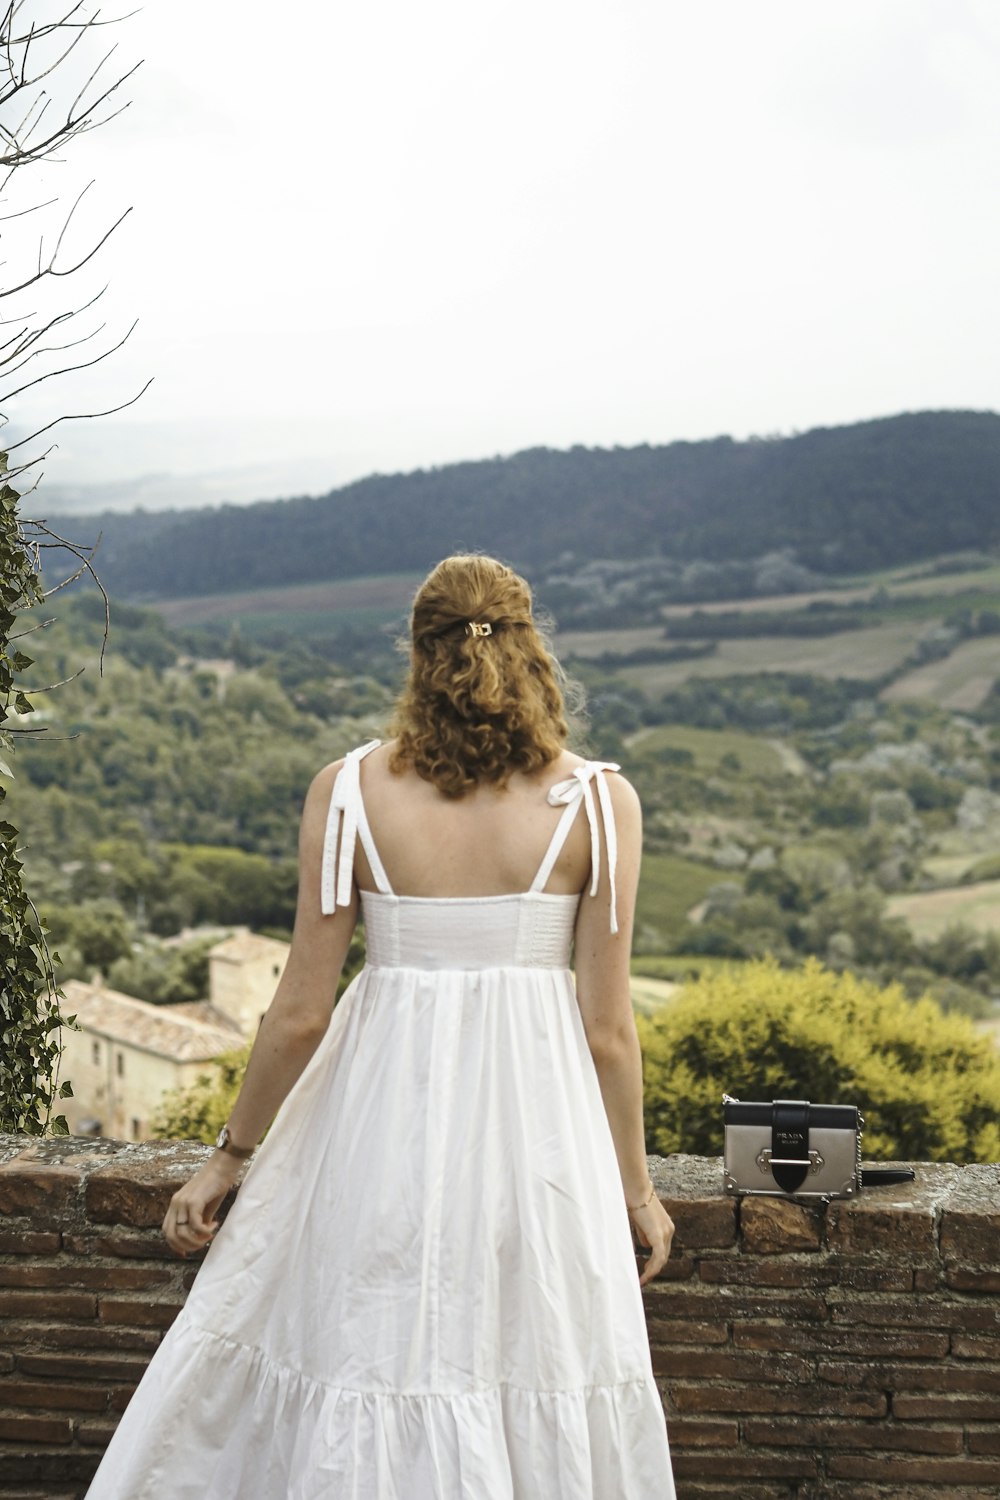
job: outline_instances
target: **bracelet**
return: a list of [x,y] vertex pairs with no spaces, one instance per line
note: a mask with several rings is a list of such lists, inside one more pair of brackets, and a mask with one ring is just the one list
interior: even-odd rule
[[652,1200],[655,1194],[655,1186],[651,1183],[649,1193],[645,1200],[640,1204],[632,1207],[626,1204],[627,1211],[630,1213],[636,1212],[647,1206]]

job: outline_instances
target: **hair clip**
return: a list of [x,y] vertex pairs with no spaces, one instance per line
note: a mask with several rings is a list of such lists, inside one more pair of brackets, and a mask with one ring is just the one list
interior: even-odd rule
[[467,633],[475,637],[480,637],[491,636],[493,627],[491,623],[486,622],[468,621],[466,627]]

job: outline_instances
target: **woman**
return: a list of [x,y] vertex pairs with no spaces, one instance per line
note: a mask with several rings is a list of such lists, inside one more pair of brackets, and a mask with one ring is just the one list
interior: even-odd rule
[[[529,587],[508,568],[484,556],[454,556],[433,570],[414,599],[410,672],[388,745],[373,742],[319,773],[307,795],[300,833],[300,891],[291,956],[253,1048],[245,1082],[216,1152],[170,1202],[163,1232],[180,1255],[212,1245],[185,1307],[153,1359],[89,1491],[89,1500],[623,1500],[669,1500],[674,1495],[662,1408],[651,1370],[640,1289],[665,1265],[674,1228],[648,1178],[642,1122],[640,1056],[629,996],[628,957],[640,852],[639,801],[614,768],[571,755],[556,668],[533,622]],[[369,960],[334,1012],[333,997],[361,903]],[[278,1112],[221,1230],[214,1216],[243,1162]],[[636,1273],[629,1218],[650,1253],[641,1279]],[[575,941],[576,991],[567,965]]]

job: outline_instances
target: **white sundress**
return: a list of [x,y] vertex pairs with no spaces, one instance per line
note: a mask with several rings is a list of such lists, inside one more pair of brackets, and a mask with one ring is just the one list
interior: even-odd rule
[[537,877],[525,894],[467,899],[395,896],[370,835],[358,767],[376,741],[350,753],[335,783],[323,857],[322,904],[326,913],[350,899],[356,836],[360,835],[378,891],[362,893],[368,960],[335,1009],[329,1027],[245,1174],[236,1202],[211,1245],[184,1307],[153,1357],[92,1482],[86,1500],[675,1500],[665,1422],[652,1370],[641,1293],[613,1143],[568,964],[579,896],[545,893],[544,885],[582,803],[590,825],[596,890],[599,844],[596,785],[613,873],[614,823],[602,763],[586,762],[548,795],[565,808]]

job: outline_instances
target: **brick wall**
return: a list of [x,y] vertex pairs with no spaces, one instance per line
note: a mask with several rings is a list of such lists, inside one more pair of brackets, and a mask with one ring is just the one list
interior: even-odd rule
[[[916,1185],[869,1191],[860,1202],[813,1208],[786,1201],[724,1199],[718,1162],[680,1157],[650,1161],[655,1184],[679,1226],[676,1251],[664,1275],[644,1292],[654,1364],[668,1415],[680,1500],[977,1500],[1000,1496],[1000,1167],[921,1166]],[[196,1144],[0,1138],[0,1500],[79,1500],[130,1393],[193,1280],[197,1264],[172,1257],[157,1230],[170,1195],[208,1152]]]

